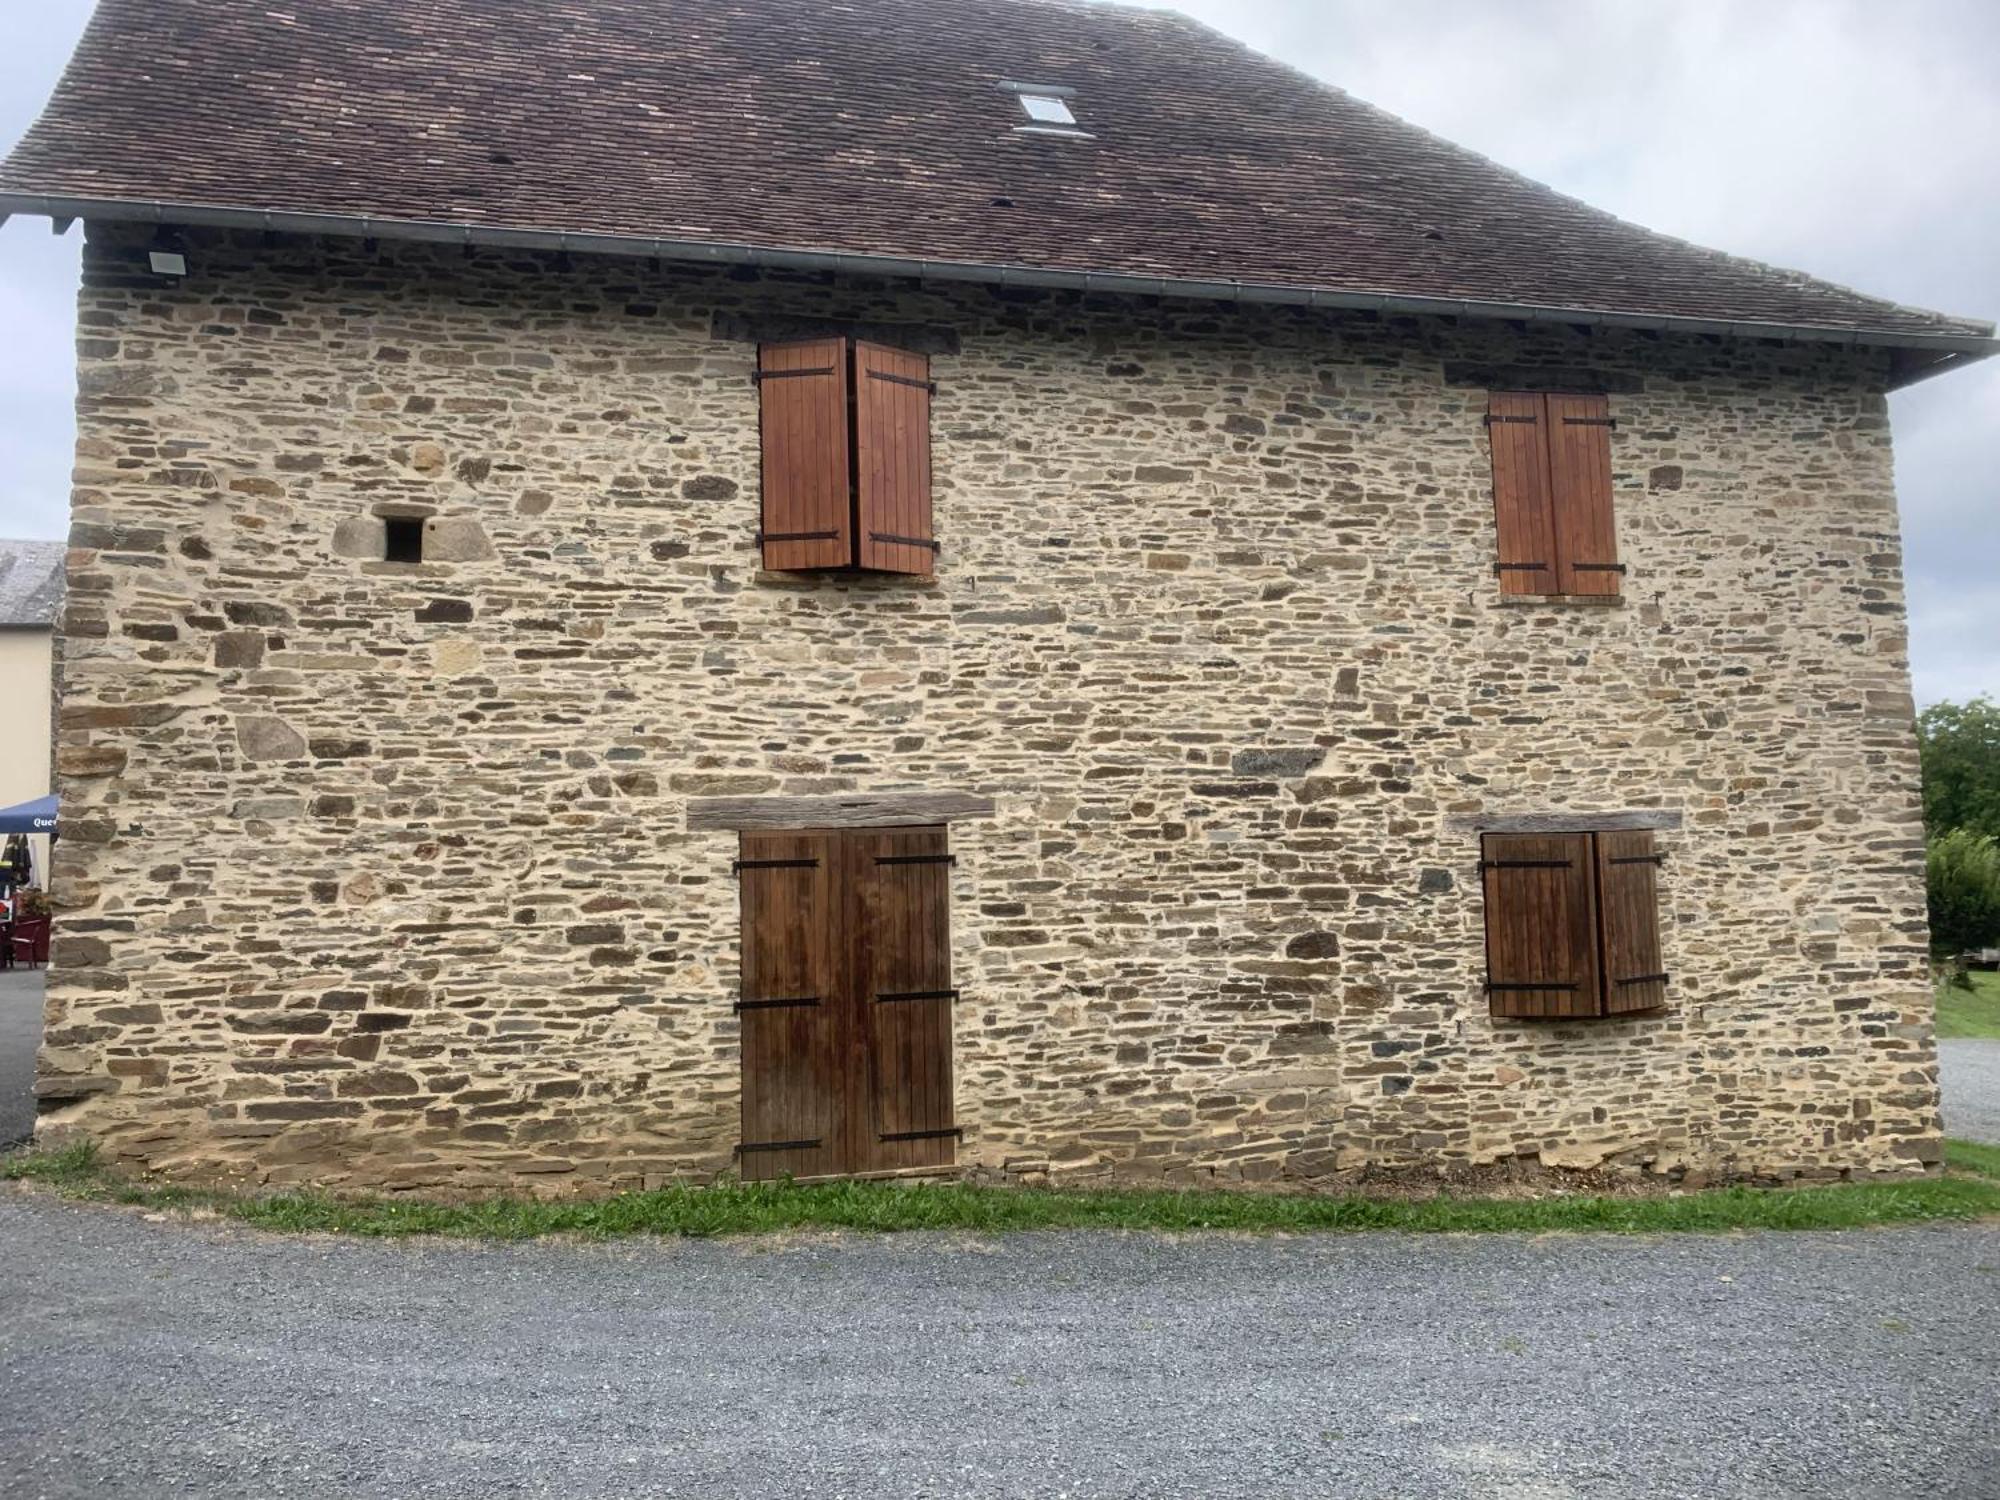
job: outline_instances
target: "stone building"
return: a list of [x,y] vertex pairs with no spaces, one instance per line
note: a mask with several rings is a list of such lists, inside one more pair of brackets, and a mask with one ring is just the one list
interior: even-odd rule
[[1181,1181],[1325,1178],[1358,1167],[1534,1161],[1706,1178],[1921,1170],[1940,1153],[1907,645],[1885,392],[1993,350],[1992,330],[1661,238],[1557,195],[1165,13],[1023,0],[658,0],[563,8],[520,0],[106,0],[51,105],[0,174],[0,210],[87,221],[61,772],[60,924],[39,1086],[44,1134],[83,1134],[146,1169],[337,1185],[588,1190],[682,1178],[944,1169]]
[[[64,549],[61,542],[0,539],[0,724],[0,808],[10,808],[48,796],[52,791],[56,662],[56,626],[64,586]],[[46,885],[53,839],[48,834],[25,834],[31,885]]]

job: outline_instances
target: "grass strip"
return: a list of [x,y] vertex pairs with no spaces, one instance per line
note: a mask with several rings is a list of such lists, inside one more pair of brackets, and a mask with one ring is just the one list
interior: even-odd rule
[[1993,1179],[2000,1179],[2000,1146],[1961,1140],[1948,1140],[1946,1144],[1946,1166],[1951,1169]]
[[865,1182],[671,1187],[592,1200],[548,1201],[503,1197],[459,1204],[301,1192],[233,1192],[135,1182],[108,1171],[89,1145],[13,1156],[0,1163],[0,1178],[39,1183],[70,1198],[186,1213],[204,1211],[267,1230],[386,1237],[420,1236],[512,1240],[559,1234],[599,1240],[634,1235],[705,1237],[829,1229],[877,1232],[952,1230],[982,1233],[1079,1228],[1155,1231],[1330,1232],[1393,1230],[1409,1232],[1560,1231],[1651,1233],[1834,1229],[2000,1216],[2000,1150],[1953,1142],[1953,1164],[1977,1175],[1783,1189],[1734,1187],[1667,1195],[1401,1199],[1367,1196],[1288,1195],[1224,1190],[1088,1190]]
[[1974,971],[1966,975],[1971,988],[1962,988],[1948,984],[1939,986],[1937,993],[1937,1036],[1946,1039],[1980,1038],[2000,1040],[2000,972]]

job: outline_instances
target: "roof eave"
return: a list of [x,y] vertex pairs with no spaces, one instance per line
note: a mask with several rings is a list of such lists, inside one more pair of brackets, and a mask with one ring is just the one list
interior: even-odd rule
[[0,191],[0,223],[16,213],[49,218],[61,227],[74,220],[229,228],[302,234],[659,258],[688,264],[733,265],[1055,289],[1398,314],[1532,322],[1775,341],[1928,352],[1942,357],[1902,370],[1891,388],[2000,353],[2000,338],[1967,333],[1920,333],[1732,320],[1225,280],[1205,280],[627,235],[483,225],[470,223],[130,199],[90,198]]

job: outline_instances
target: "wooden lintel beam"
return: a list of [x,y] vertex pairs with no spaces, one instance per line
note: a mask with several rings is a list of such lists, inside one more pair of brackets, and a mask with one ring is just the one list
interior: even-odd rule
[[1643,831],[1680,831],[1684,818],[1680,810],[1652,809],[1596,813],[1561,812],[1460,814],[1446,817],[1446,831],[1458,834],[1500,833],[1543,834]]
[[756,796],[693,798],[686,805],[686,825],[689,831],[841,829],[936,824],[993,816],[995,802],[989,797],[953,791],[893,791],[817,796]]

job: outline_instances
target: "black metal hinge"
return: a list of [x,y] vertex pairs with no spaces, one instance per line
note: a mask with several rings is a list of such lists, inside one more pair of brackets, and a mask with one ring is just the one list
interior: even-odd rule
[[822,1144],[821,1137],[811,1139],[760,1143],[742,1143],[735,1149],[740,1153],[779,1151],[817,1148]]
[[732,1007],[736,1011],[741,1011],[787,1008],[818,1008],[822,1002],[819,996],[779,998],[739,1001]]
[[901,385],[922,389],[935,396],[937,388],[936,381],[923,379],[871,369],[867,373],[870,378]]
[[1530,415],[1526,416],[1518,415],[1503,415],[1488,413],[1483,420],[1485,425],[1489,427],[1496,424],[1525,424],[1532,425],[1539,422],[1539,417]]
[[938,553],[941,549],[941,544],[934,540],[901,535],[876,532],[869,532],[870,539],[879,542],[924,548]]
[[962,1138],[963,1130],[960,1126],[943,1129],[905,1132],[883,1133],[877,1136],[880,1141],[908,1141],[943,1138]]
[[1654,853],[1645,855],[1612,857],[1608,862],[1613,865],[1651,864],[1663,867],[1666,857],[1664,853]]
[[1482,860],[1479,864],[1480,870],[1493,869],[1571,869],[1575,867],[1573,861],[1550,860],[1546,861],[1524,860]]
[[737,874],[746,869],[805,868],[817,868],[820,862],[817,858],[795,859],[739,860],[732,862],[732,874]]
[[753,373],[751,377],[756,385],[768,380],[836,374],[836,367],[829,366],[784,370],[760,370]]
[[1670,979],[1670,975],[1666,973],[1660,973],[1615,980],[1616,984],[1621,987],[1649,983],[1667,983]]
[[1618,424],[1616,418],[1589,418],[1565,416],[1562,420],[1567,425],[1575,425],[1598,426],[1615,429]]
[[1546,562],[1535,562],[1531,563],[1494,563],[1494,570],[1496,574],[1508,572],[1531,571],[1547,571],[1549,566]]
[[938,854],[879,856],[874,860],[877,865],[920,865],[933,864],[956,865],[956,856],[952,854]]
[[1545,983],[1541,984],[1519,983],[1497,983],[1489,981],[1484,988],[1489,992],[1577,991],[1581,986],[1577,983]]
[[1620,563],[1585,563],[1580,562],[1570,564],[1574,571],[1600,571],[1616,573],[1622,575],[1627,572],[1627,565]]
[[876,1003],[890,1003],[944,999],[955,1001],[959,995],[958,989],[879,993],[875,997]]
[[820,531],[785,533],[768,533],[760,531],[756,534],[759,545],[783,542],[839,539],[840,531]]

